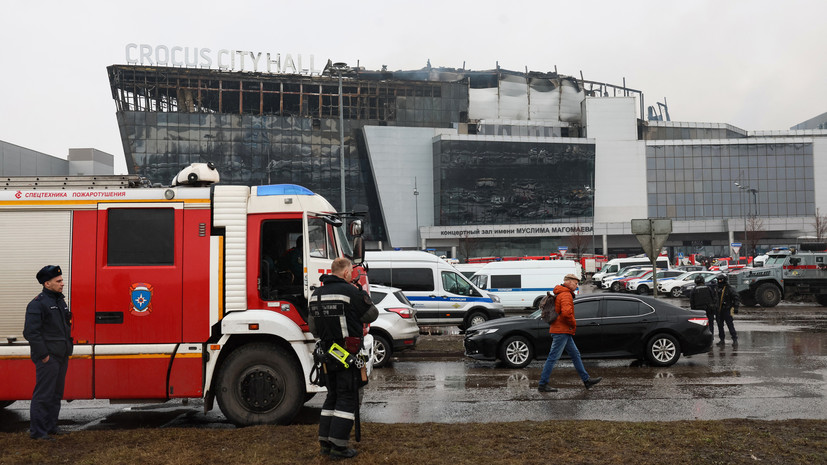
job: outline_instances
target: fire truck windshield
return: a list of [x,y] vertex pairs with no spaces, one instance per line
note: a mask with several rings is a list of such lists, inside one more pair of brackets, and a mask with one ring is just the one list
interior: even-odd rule
[[353,251],[351,243],[348,239],[347,234],[343,226],[339,226],[334,228],[336,232],[338,242],[339,242],[342,252],[345,256],[352,259],[353,257]]

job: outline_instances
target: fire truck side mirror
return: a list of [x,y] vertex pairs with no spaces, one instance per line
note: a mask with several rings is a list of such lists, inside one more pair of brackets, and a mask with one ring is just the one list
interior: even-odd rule
[[360,236],[356,236],[354,239],[353,247],[353,251],[352,264],[357,265],[362,264],[364,261],[365,250],[364,249],[364,239]]
[[349,231],[351,236],[356,237],[360,236],[363,232],[363,228],[361,220],[355,220],[350,223],[349,227]]

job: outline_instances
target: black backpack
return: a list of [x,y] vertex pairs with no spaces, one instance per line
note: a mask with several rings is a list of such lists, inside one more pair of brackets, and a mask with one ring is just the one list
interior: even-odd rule
[[541,310],[541,319],[549,324],[553,323],[559,315],[555,309],[555,295],[554,295],[547,291],[546,296],[540,301],[539,306]]

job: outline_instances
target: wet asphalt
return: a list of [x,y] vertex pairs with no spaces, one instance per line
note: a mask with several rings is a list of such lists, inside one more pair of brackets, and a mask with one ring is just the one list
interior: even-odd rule
[[[772,420],[787,419],[827,419],[827,307],[805,303],[783,304],[770,310],[759,307],[743,309],[735,320],[740,346],[714,346],[710,352],[682,358],[672,367],[658,368],[633,360],[584,360],[589,375],[604,377],[601,383],[587,391],[568,360],[561,360],[552,373],[551,385],[560,390],[554,393],[539,393],[536,388],[543,362],[539,360],[522,369],[507,369],[498,363],[475,361],[462,355],[462,335],[453,328],[430,329],[439,335],[421,335],[418,349],[394,355],[391,365],[374,371],[364,392],[361,421],[384,423],[417,423],[432,422],[455,423],[503,421],[588,419],[614,421],[641,421],[708,420],[734,418]],[[217,408],[205,414],[199,398],[185,402],[176,400],[161,404],[112,404],[103,400],[81,400],[63,403],[60,424],[65,431],[161,427],[232,428]],[[29,419],[29,402],[19,401],[0,411],[0,432],[26,431]],[[295,422],[306,424],[317,423],[323,394],[307,402]],[[685,307],[686,299],[668,299]]]

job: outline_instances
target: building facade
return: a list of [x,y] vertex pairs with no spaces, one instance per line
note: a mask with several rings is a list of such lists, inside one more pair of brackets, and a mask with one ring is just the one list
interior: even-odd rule
[[219,71],[199,68],[114,65],[108,68],[128,170],[164,183],[190,162],[212,161],[218,166],[223,182],[254,184],[297,183],[318,192],[341,210],[341,181],[344,176],[345,210],[365,213],[368,239],[377,248],[421,248],[460,258],[471,256],[546,255],[564,247],[586,253],[631,254],[642,251],[630,229],[631,218],[665,217],[673,219],[673,232],[666,245],[671,254],[729,255],[732,242],[751,242],[759,250],[811,235],[818,207],[827,205],[827,193],[816,181],[826,174],[827,129],[751,132],[725,124],[643,120],[645,101],[640,90],[549,73],[439,69],[388,72],[353,69],[307,74],[279,74]]
[[114,173],[114,156],[93,148],[79,148],[69,149],[68,158],[64,159],[15,145],[4,141],[0,141],[0,176],[53,176],[76,175],[98,175]]

